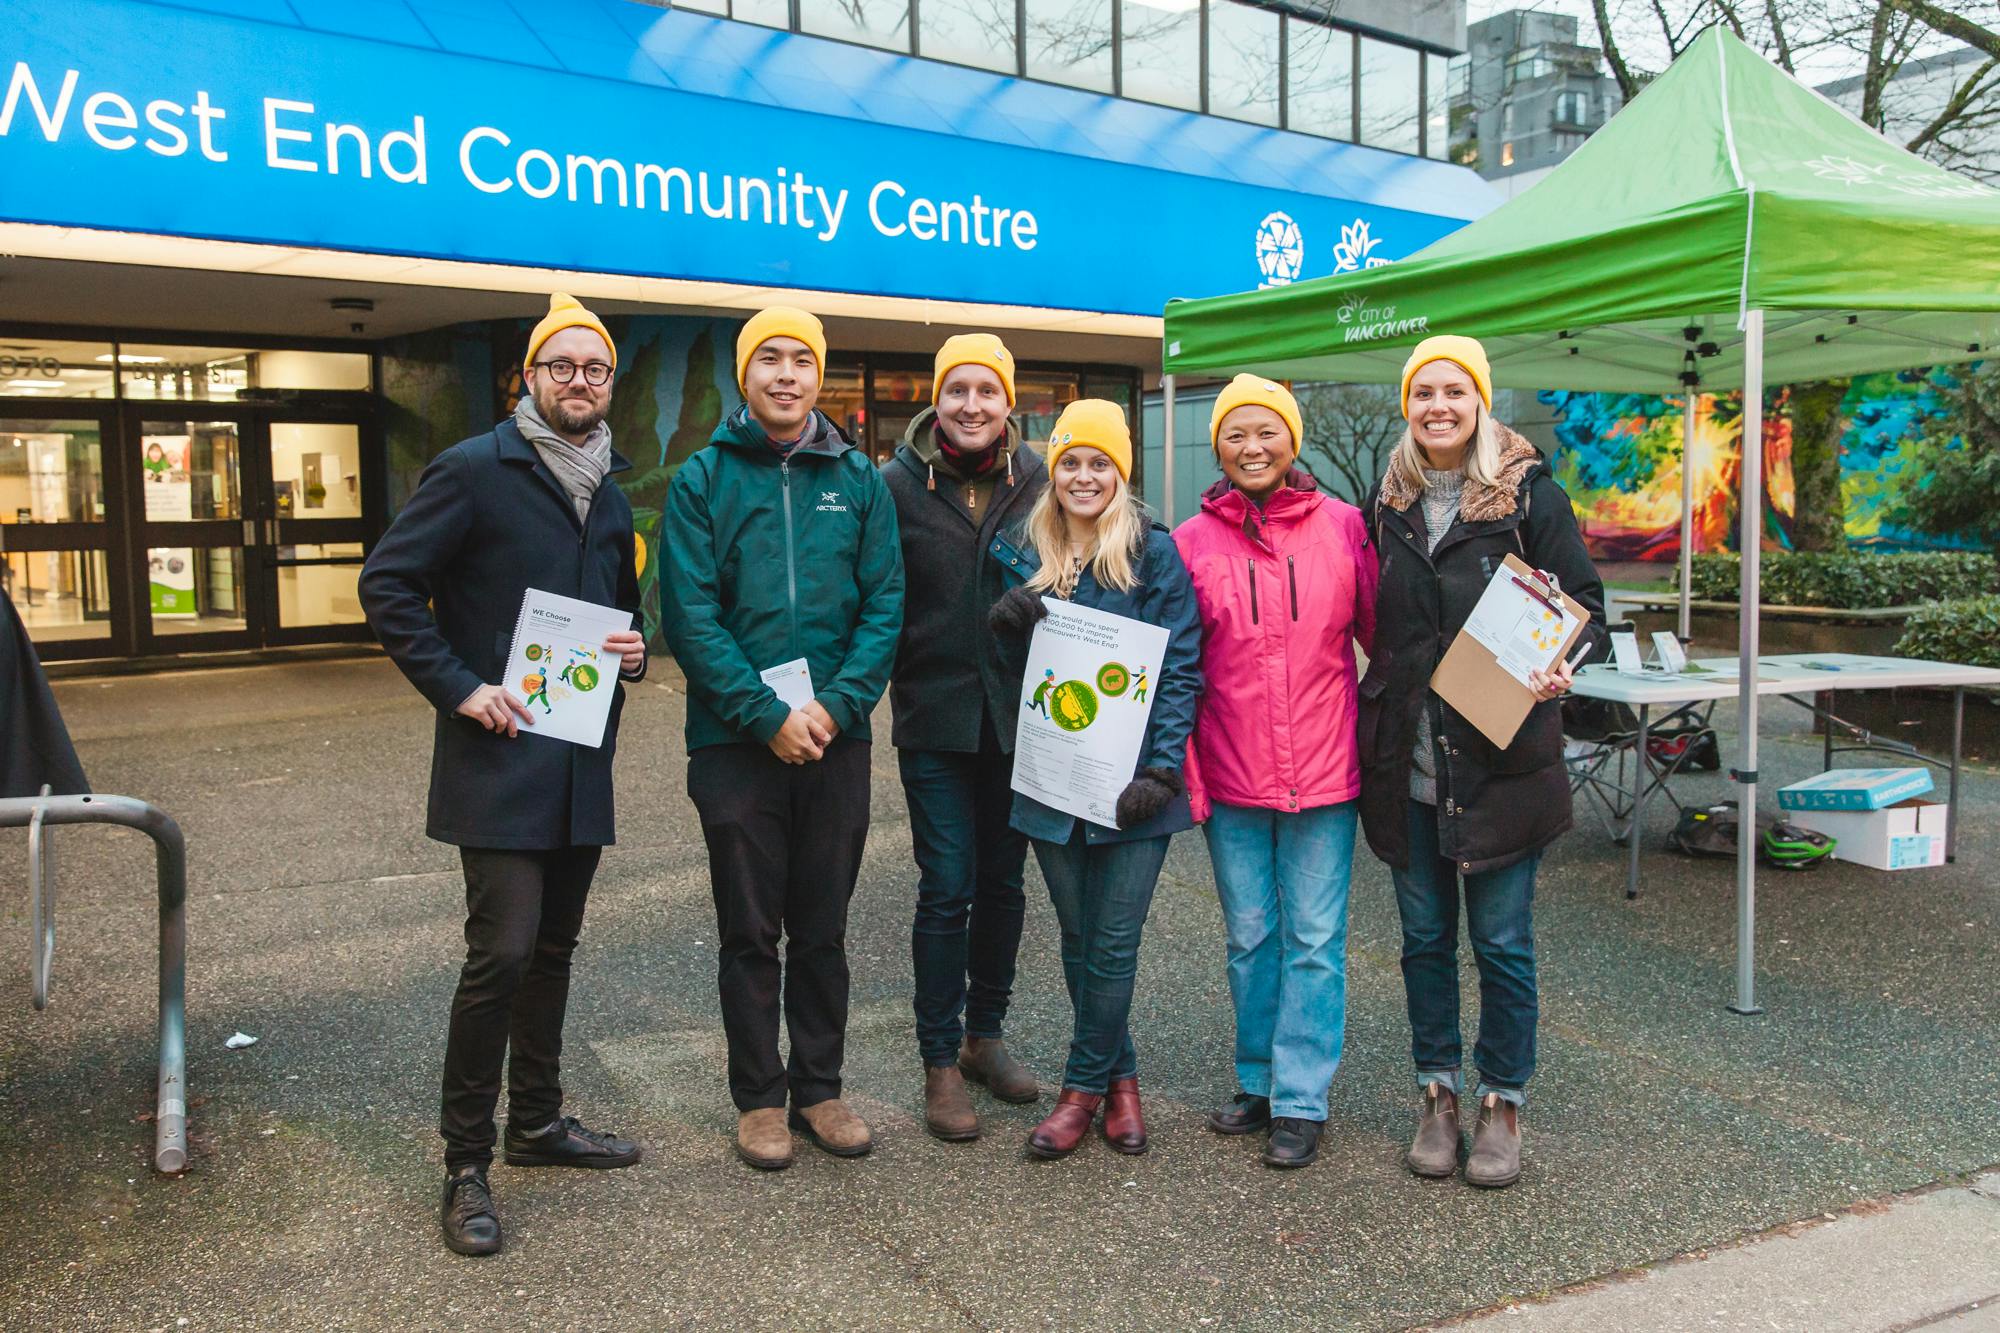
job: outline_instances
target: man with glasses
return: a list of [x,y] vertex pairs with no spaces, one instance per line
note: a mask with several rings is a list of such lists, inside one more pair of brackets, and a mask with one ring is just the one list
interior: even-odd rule
[[[503,1153],[509,1165],[614,1168],[638,1162],[641,1146],[562,1115],[559,1062],[572,956],[601,849],[613,842],[612,764],[624,693],[618,685],[601,746],[594,748],[533,735],[534,717],[506,680],[507,656],[526,590],[531,588],[639,612],[631,505],[611,476],[631,466],[614,452],[606,423],[617,356],[605,325],[568,295],[558,294],[528,340],[524,395],[510,419],[439,454],[364,566],[359,592],[371,626],[392,659],[437,711],[427,833],[460,849],[466,885],[466,954],[451,1012],[444,1062],[441,1122],[446,1168],[440,1223],[446,1246],[465,1256],[495,1253],[503,1242],[487,1181],[502,1063],[507,1060],[509,1109]],[[635,630],[611,634],[602,646],[624,680],[640,679],[647,663],[643,635]]]

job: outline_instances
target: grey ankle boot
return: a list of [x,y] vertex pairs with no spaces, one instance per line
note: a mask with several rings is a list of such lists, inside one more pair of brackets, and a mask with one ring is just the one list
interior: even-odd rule
[[1465,1166],[1466,1183],[1485,1188],[1503,1188],[1515,1182],[1519,1175],[1521,1142],[1517,1106],[1490,1092],[1481,1101],[1472,1149]]
[[1406,1157],[1406,1164],[1413,1173],[1430,1178],[1448,1177],[1457,1171],[1461,1143],[1457,1096],[1441,1082],[1433,1081],[1425,1087],[1422,1117],[1416,1135]]

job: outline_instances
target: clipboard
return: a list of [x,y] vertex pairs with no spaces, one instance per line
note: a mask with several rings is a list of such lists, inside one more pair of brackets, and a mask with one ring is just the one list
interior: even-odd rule
[[[1430,680],[1431,689],[1500,749],[1510,745],[1536,702],[1533,692],[1501,666],[1492,651],[1468,630],[1461,629]],[[1493,579],[1512,579],[1530,595],[1548,603],[1558,596],[1564,609],[1579,621],[1549,659],[1551,663],[1568,655],[1590,624],[1589,612],[1571,597],[1552,591],[1528,565],[1510,553]]]

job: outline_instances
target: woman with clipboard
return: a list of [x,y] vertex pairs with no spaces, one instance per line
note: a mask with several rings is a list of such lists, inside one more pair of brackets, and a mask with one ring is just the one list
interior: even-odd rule
[[1572,823],[1558,699],[1571,685],[1570,661],[1529,675],[1537,702],[1509,745],[1498,747],[1429,688],[1434,669],[1509,554],[1552,576],[1554,584],[1589,611],[1593,649],[1605,639],[1602,584],[1583,543],[1569,500],[1536,446],[1491,418],[1491,376],[1484,349],[1471,337],[1435,336],[1417,345],[1402,371],[1402,402],[1409,425],[1363,509],[1379,552],[1376,649],[1360,687],[1361,814],[1369,846],[1392,868],[1403,931],[1402,965],[1423,1114],[1406,1163],[1418,1175],[1443,1178],[1457,1171],[1462,1147],[1458,1103],[1462,1090],[1457,941],[1461,901],[1480,976],[1481,1016],[1475,1057],[1479,1110],[1464,1179],[1472,1185],[1504,1188],[1520,1174],[1519,1115],[1534,1067],[1537,1000],[1532,904],[1539,853]]

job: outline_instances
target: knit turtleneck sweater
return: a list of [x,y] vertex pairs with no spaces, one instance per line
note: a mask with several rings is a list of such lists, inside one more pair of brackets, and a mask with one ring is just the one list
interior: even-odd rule
[[[1429,552],[1434,553],[1440,541],[1456,520],[1460,509],[1465,477],[1462,469],[1441,472],[1421,468],[1424,483],[1421,504]],[[1410,781],[1411,799],[1434,806],[1437,801],[1432,714],[1435,696],[1427,692],[1419,714]]]

